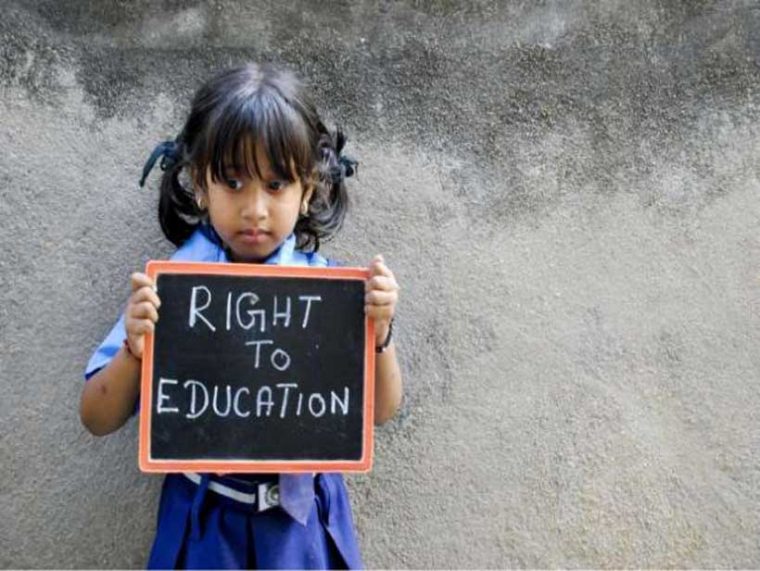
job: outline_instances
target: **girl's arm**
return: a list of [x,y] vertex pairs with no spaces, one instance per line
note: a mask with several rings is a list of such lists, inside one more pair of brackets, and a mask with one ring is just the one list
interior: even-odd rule
[[87,381],[82,392],[80,404],[80,417],[83,424],[93,435],[101,436],[113,432],[125,424],[134,409],[139,393],[140,369],[140,361],[130,355],[123,346],[116,354],[111,362]]
[[[386,340],[390,330],[390,323],[395,313],[395,308],[398,296],[399,287],[392,272],[384,263],[382,256],[378,255],[374,258],[370,267],[370,277],[367,282],[366,307],[366,314],[375,320],[376,337],[375,342],[376,346],[382,345]],[[392,341],[384,352],[376,355],[375,376],[375,424],[379,425],[391,419],[396,413],[401,403],[403,394],[403,386],[401,374],[396,355],[395,345]]]
[[396,355],[395,346],[393,341],[383,353],[376,355],[375,378],[375,424],[380,425],[394,417],[402,401],[403,391],[401,374]]
[[139,395],[140,372],[145,333],[154,329],[154,325],[158,318],[159,299],[153,288],[153,282],[146,274],[136,273],[131,276],[132,292],[125,313],[125,325],[129,347],[129,352],[124,346],[119,350],[109,364],[93,376],[85,383],[80,402],[80,417],[83,424],[90,432],[98,436],[108,434],[123,426],[133,411]]

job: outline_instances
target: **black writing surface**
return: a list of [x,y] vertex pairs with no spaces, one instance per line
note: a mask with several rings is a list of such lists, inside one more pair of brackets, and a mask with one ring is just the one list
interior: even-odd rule
[[140,467],[147,471],[281,472],[286,471],[366,471],[371,467],[373,374],[372,325],[364,314],[366,270],[354,268],[319,268],[166,262],[149,262],[147,272],[155,280],[161,303],[155,333],[147,337],[142,375]]

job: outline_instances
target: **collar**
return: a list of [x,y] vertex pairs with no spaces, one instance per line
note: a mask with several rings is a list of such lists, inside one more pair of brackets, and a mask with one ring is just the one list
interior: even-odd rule
[[[231,263],[223,246],[221,239],[211,225],[202,222],[190,237],[175,253],[170,259],[174,261],[196,261],[218,263]],[[262,263],[274,265],[309,266],[318,266],[323,267],[327,266],[327,259],[315,252],[306,253],[296,249],[296,236],[292,232],[285,241]]]

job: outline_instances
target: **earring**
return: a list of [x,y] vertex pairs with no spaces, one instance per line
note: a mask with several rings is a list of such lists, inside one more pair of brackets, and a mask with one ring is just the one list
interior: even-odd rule
[[198,207],[199,210],[204,210],[204,205],[202,196],[198,195],[197,197],[196,195],[196,203]]

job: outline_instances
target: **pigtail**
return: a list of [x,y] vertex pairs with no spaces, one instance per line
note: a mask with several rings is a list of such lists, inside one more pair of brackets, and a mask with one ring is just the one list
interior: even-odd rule
[[320,120],[317,125],[319,136],[317,147],[318,160],[316,168],[315,192],[310,202],[308,214],[300,218],[296,226],[296,233],[298,237],[297,247],[317,251],[322,240],[328,239],[340,230],[350,203],[345,179],[355,174],[359,162],[350,157],[342,154],[347,138],[339,128],[331,133]]
[[158,145],[154,150],[144,167],[140,185],[143,186],[148,175],[157,160],[161,157],[160,167],[163,172],[160,183],[160,193],[158,209],[158,217],[164,235],[177,246],[181,246],[192,234],[202,219],[202,213],[195,202],[192,190],[187,188],[180,180],[184,167],[189,164],[185,156],[185,145],[180,137],[175,141],[167,141]]

